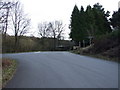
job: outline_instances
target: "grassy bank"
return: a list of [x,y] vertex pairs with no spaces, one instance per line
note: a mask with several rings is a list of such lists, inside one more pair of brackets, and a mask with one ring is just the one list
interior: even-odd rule
[[16,60],[14,60],[3,58],[2,61],[2,87],[6,87],[5,86],[9,80],[11,80],[16,70],[17,64]]
[[0,57],[0,90],[2,89],[2,59]]
[[79,54],[80,55],[89,56],[95,58],[97,58],[110,61],[117,62],[118,62],[118,58],[113,58],[101,55],[102,54],[93,54],[81,53],[77,50],[73,50],[75,51],[71,51],[71,53]]
[[120,63],[120,44],[119,40],[120,36],[120,30],[117,30],[112,32],[101,36],[95,37],[93,41],[95,42],[91,45],[83,48],[78,48],[77,50],[73,50],[72,52],[78,54],[80,54],[94,57],[107,60],[112,61],[118,62],[119,61]]

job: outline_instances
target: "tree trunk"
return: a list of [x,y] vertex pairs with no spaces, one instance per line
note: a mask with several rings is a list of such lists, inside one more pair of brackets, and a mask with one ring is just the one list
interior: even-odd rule
[[79,46],[81,49],[81,42],[79,42]]
[[56,39],[54,37],[54,50],[53,48],[54,52],[56,48]]
[[15,34],[15,51],[16,53],[17,49],[18,38],[17,34]]
[[53,49],[55,52],[56,46],[56,39],[54,34],[54,44]]
[[4,39],[6,39],[6,34],[8,26],[8,21],[9,11],[9,7],[7,10],[6,20],[5,29],[4,35],[5,35]]
[[85,41],[83,39],[83,47],[85,47]]

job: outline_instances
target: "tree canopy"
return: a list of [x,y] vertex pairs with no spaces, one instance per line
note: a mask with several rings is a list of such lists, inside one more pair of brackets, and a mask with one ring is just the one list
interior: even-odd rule
[[114,29],[120,29],[120,7],[119,10],[113,13],[111,20],[110,18],[111,24],[112,25]]
[[105,34],[111,32],[112,30],[110,26],[110,21],[108,19],[109,15],[110,17],[109,13],[110,15],[109,11],[105,12],[104,8],[99,3],[95,4],[94,4],[92,8],[89,4],[86,9],[85,11],[83,6],[81,6],[80,11],[77,6],[77,5],[74,6],[71,17],[70,26],[70,31],[71,29],[70,35],[70,39],[71,37],[73,41],[78,42],[85,40],[87,38],[91,38],[89,37],[93,38],[97,36]]

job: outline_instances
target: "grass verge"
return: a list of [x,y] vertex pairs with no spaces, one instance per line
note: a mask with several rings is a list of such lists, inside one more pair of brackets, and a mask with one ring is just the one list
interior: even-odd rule
[[9,80],[11,80],[16,70],[17,64],[16,60],[14,60],[3,58],[2,61],[2,87],[6,87],[5,86]]
[[77,50],[74,50],[69,52],[81,55],[88,56],[101,59],[104,60],[113,61],[114,62],[118,62],[118,58],[113,58],[101,55],[102,54],[91,54],[81,53],[81,52]]

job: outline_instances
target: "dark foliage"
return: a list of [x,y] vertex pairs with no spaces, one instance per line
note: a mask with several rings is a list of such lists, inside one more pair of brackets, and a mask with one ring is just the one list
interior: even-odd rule
[[117,30],[109,34],[98,37],[94,40],[94,44],[92,49],[90,51],[94,54],[101,54],[105,56],[117,58],[118,56],[120,59],[120,44],[119,40],[120,36],[120,30]]

